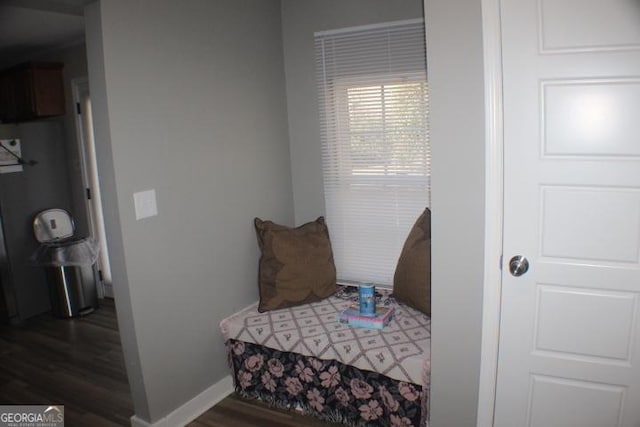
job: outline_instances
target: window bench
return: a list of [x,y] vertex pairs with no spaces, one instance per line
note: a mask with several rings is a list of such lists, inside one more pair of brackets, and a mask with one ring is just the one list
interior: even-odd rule
[[353,426],[427,426],[427,417],[430,369],[430,318],[416,310],[394,301],[387,290],[382,290],[378,304],[395,305],[396,311],[393,320],[382,331],[351,327],[338,322],[339,312],[357,300],[357,292],[348,287],[342,287],[337,294],[321,301],[290,308],[259,313],[256,303],[223,320],[220,326],[228,347],[228,354],[236,391],[241,396],[260,400],[279,408],[300,409],[321,419]]

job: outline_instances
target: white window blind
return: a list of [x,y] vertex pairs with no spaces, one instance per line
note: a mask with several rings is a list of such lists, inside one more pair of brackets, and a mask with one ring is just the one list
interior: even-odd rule
[[380,285],[391,285],[398,258],[407,235],[418,216],[430,202],[430,155],[428,121],[428,94],[424,26],[422,19],[318,33],[315,34],[316,56],[323,156],[324,190],[327,222],[329,227],[339,282],[371,282]]

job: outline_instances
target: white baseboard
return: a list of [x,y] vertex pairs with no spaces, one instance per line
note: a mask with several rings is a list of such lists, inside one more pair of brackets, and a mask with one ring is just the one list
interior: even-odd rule
[[111,284],[103,283],[102,287],[103,291],[103,296],[106,297],[110,298],[114,298],[113,286]]
[[234,389],[232,377],[228,375],[201,393],[179,407],[163,418],[153,423],[150,423],[140,418],[135,415],[131,417],[131,427],[169,427],[184,426],[204,413],[227,396],[232,393]]
[[131,424],[132,427],[149,427],[153,425],[141,419],[134,415],[130,418]]

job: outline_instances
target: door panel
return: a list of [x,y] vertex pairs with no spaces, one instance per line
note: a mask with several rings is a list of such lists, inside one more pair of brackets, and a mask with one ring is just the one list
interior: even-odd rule
[[[620,425],[621,415],[625,391],[623,387],[609,385],[586,381],[579,381],[545,376],[533,375],[531,381],[531,390],[528,408],[531,415],[530,427],[615,427]],[[567,396],[572,396],[568,400]]]
[[622,189],[611,187],[595,187],[541,186],[541,256],[551,258],[561,258],[603,263],[613,262],[637,264],[640,252],[640,192],[636,189]]
[[577,51],[581,50],[590,51],[635,48],[640,47],[640,3],[634,0],[615,0],[616,5],[612,8],[609,1],[595,0],[539,0],[539,26],[538,31],[541,44],[541,52],[546,53],[557,51]]
[[540,284],[537,288],[538,293],[536,303],[534,352],[544,351],[557,353],[553,356],[563,357],[583,356],[594,359],[612,359],[630,363],[631,350],[630,341],[634,327],[634,314],[637,309],[637,299],[635,294],[626,292],[614,292],[590,289],[565,287],[554,285]]
[[[504,257],[498,370],[494,426],[614,426],[640,426],[640,338],[638,298],[640,294],[640,64],[640,2],[633,0],[502,0],[501,5],[503,55],[504,126]],[[517,254],[528,257],[530,270],[518,278],[508,272],[509,259]]]
[[542,83],[543,109],[542,117],[544,129],[543,156],[607,156],[634,157],[640,155],[640,146],[634,136],[640,134],[640,122],[637,115],[640,110],[640,80],[619,80],[601,79],[599,80],[584,80],[546,81]]

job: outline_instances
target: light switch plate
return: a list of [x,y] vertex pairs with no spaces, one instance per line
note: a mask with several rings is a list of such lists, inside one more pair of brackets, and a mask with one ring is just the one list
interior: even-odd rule
[[154,189],[133,193],[136,218],[138,220],[149,217],[155,216],[158,214],[156,200],[156,196],[155,189]]

